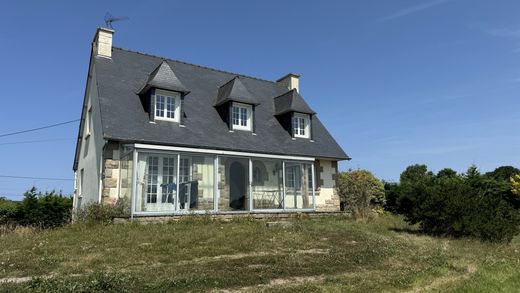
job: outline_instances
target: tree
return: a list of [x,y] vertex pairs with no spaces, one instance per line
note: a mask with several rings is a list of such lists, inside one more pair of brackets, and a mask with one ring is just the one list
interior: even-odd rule
[[457,237],[470,236],[479,238],[484,241],[503,242],[508,242],[519,233],[520,213],[520,197],[514,195],[511,191],[511,184],[494,176],[481,175],[476,166],[471,166],[466,173],[459,175],[451,169],[443,169],[435,176],[423,165],[411,165],[401,175],[401,182],[397,185],[387,187],[387,194],[397,198],[396,205],[389,210],[404,215],[407,222],[418,225],[423,232],[435,235],[448,235]]
[[354,171],[343,172],[339,174],[339,192],[342,200],[346,205],[347,209],[351,211],[356,218],[366,220],[372,207],[376,205],[382,205],[384,202],[384,198],[385,192],[383,183],[370,172],[366,170],[356,170]]
[[516,175],[511,177],[510,179],[512,186],[512,192],[517,195],[520,196],[520,174],[516,174]]
[[450,168],[444,168],[437,173],[437,177],[453,177],[457,176],[457,172]]
[[516,168],[512,166],[503,166],[496,168],[494,171],[484,174],[488,177],[498,180],[508,181],[509,179],[517,174],[520,174],[520,169]]

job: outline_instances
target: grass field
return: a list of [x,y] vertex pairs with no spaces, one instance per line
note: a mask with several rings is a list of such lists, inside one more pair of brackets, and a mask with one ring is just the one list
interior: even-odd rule
[[87,292],[100,291],[123,292],[219,291],[230,292],[313,292],[317,291],[334,292],[378,292],[382,291],[405,292],[437,291],[472,292],[512,292],[520,290],[520,239],[516,237],[510,245],[495,245],[467,239],[457,240],[431,237],[418,234],[398,217],[385,215],[366,223],[358,223],[340,216],[324,218],[295,220],[290,227],[268,226],[264,221],[245,219],[229,222],[213,221],[206,217],[195,218],[189,217],[180,222],[148,225],[131,224],[91,227],[76,225],[51,231],[37,232],[23,229],[0,237],[0,292]]

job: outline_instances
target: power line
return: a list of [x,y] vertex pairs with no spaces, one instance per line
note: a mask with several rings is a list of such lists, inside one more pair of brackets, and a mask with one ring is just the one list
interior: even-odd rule
[[10,142],[0,143],[0,145],[9,145],[24,144],[35,143],[46,142],[63,141],[72,140],[76,140],[73,138],[56,138],[58,139],[53,139],[35,140],[24,141]]
[[18,134],[30,132],[45,129],[50,128],[67,124],[76,122],[80,120],[81,119],[74,119],[76,120],[72,120],[59,123],[45,126],[31,129],[14,132],[11,133],[1,134],[0,137],[4,137]]
[[23,179],[28,179],[39,180],[58,181],[73,181],[73,179],[63,178],[59,178],[41,177],[19,176],[1,175],[0,174],[0,178],[4,178]]

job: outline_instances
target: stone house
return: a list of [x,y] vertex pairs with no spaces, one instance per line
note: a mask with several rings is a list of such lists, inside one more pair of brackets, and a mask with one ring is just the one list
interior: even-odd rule
[[299,75],[288,74],[276,81],[265,80],[123,49],[112,46],[113,30],[99,27],[93,41],[74,162],[75,181],[74,208],[79,209],[89,203],[112,203],[125,198],[131,205],[131,217],[193,213],[257,213],[334,211],[339,210],[340,202],[336,189],[336,175],[338,171],[338,161],[349,159],[299,93]]

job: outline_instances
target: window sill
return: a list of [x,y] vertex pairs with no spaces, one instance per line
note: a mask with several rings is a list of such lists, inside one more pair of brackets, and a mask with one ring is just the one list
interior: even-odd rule
[[159,117],[155,117],[155,120],[165,121],[170,122],[174,122],[179,123],[179,120],[177,119],[167,118]]
[[250,131],[253,131],[249,128],[247,128],[243,127],[245,128],[233,126],[233,130],[246,131],[252,132]]

